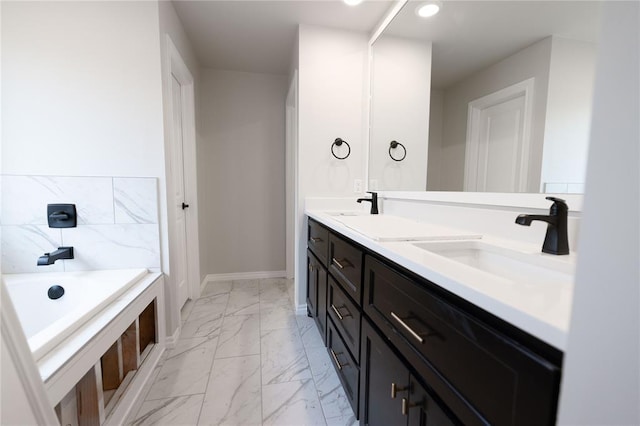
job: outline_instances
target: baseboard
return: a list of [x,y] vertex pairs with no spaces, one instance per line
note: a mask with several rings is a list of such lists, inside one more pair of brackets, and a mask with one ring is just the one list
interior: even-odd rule
[[181,326],[177,327],[172,336],[166,336],[165,341],[165,347],[168,349],[173,349],[175,348],[181,332]]
[[229,281],[238,280],[266,279],[271,278],[284,278],[286,275],[286,271],[261,271],[257,272],[232,273],[226,274],[208,274],[204,279],[202,285],[206,285],[206,283],[211,282]]
[[307,315],[308,311],[307,310],[307,304],[303,304],[299,305],[296,305],[295,309],[296,315]]

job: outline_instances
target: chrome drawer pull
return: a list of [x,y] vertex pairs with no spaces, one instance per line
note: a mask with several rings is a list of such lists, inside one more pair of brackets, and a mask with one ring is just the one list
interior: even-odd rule
[[419,335],[410,327],[400,318],[393,312],[390,312],[391,316],[402,326],[420,343],[424,343],[424,339]]
[[408,411],[410,408],[417,407],[421,406],[423,404],[419,403],[409,404],[407,399],[403,397],[402,402],[402,413],[405,417],[406,416],[408,415]]
[[338,370],[342,370],[342,367],[348,365],[348,363],[342,364],[339,361],[337,357],[337,354],[332,350],[334,349],[329,349],[330,352],[336,365],[338,368]]
[[391,383],[391,398],[394,399],[395,399],[398,392],[402,392],[407,390],[410,388],[406,387],[398,387],[395,383]]
[[312,237],[310,238],[311,242],[315,243],[323,241],[322,240],[322,239],[318,237]]
[[[344,319],[344,317],[348,317],[352,316],[349,311],[348,311],[344,305],[339,308],[337,308],[334,304],[330,304],[332,309],[338,317],[340,321]],[[339,309],[343,309],[347,310],[347,314],[342,315],[339,311]]]
[[339,269],[343,269],[346,267],[354,266],[346,259],[342,259],[341,261],[346,264],[345,265],[344,267],[336,258],[332,258],[332,263],[334,263]]

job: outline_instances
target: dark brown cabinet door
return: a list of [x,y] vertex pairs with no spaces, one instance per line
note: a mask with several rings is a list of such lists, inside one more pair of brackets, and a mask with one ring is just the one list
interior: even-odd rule
[[326,328],[327,306],[327,270],[313,254],[308,249],[307,253],[308,263],[307,288],[307,307],[309,315],[316,321],[323,340],[326,344]]
[[408,398],[410,382],[409,371],[389,347],[372,328],[367,321],[363,319],[362,328],[361,388],[360,411],[360,425],[371,426],[394,426],[407,425],[408,418],[402,411],[403,398]]
[[308,249],[307,252],[307,262],[308,266],[307,271],[307,308],[308,312],[311,317],[315,318],[317,313],[317,297],[318,261],[314,257]]
[[315,319],[322,337],[323,341],[326,345],[326,332],[327,310],[327,271],[321,264],[318,264],[316,280],[317,278],[317,311]]
[[407,400],[403,401],[405,411],[408,416],[408,426],[452,426],[458,424],[452,420],[419,382],[411,375],[410,382],[410,394]]

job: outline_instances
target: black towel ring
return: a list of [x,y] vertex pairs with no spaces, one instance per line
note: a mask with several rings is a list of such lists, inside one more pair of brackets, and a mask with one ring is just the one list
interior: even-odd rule
[[[345,159],[350,155],[351,151],[350,145],[347,142],[340,138],[336,138],[332,145],[331,146],[331,152],[334,157],[340,160],[344,160]],[[343,157],[339,157],[334,151],[334,146],[340,146],[344,143],[347,146],[348,150],[347,154]]]
[[[401,143],[394,140],[390,142],[389,153],[389,157],[390,155],[391,159],[397,162],[403,161],[406,157],[407,153],[406,147]],[[399,145],[403,148],[404,152],[401,158],[395,158],[392,154],[392,149],[396,149]]]

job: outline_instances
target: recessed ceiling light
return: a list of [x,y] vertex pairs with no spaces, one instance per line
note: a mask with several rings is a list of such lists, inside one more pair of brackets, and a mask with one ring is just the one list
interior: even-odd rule
[[429,1],[418,6],[416,10],[416,14],[421,17],[428,18],[426,17],[431,17],[435,15],[440,11],[442,3],[439,1]]
[[344,2],[345,3],[350,6],[355,6],[363,2],[363,0],[343,0]]

